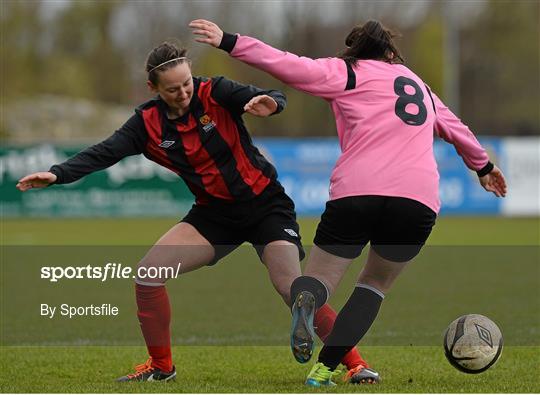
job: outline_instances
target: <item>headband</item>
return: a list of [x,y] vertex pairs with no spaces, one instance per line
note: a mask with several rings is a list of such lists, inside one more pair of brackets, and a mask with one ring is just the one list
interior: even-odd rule
[[171,62],[180,60],[189,59],[186,57],[176,57],[178,58],[171,59],[160,64],[154,67],[147,72],[150,73],[160,67]]

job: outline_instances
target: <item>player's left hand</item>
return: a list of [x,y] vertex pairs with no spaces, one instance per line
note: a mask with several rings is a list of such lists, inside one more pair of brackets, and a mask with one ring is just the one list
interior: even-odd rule
[[223,31],[214,23],[210,21],[202,19],[197,19],[189,22],[189,27],[193,29],[193,34],[201,37],[195,38],[195,41],[208,44],[212,46],[217,48],[221,43],[223,36]]
[[44,188],[57,181],[57,176],[50,172],[39,172],[37,173],[29,174],[20,179],[16,185],[16,188],[23,192],[24,192],[33,188]]
[[488,174],[484,176],[479,178],[480,183],[485,190],[492,192],[498,197],[505,197],[507,191],[507,187],[504,175],[498,167],[494,166],[493,170]]
[[277,110],[278,106],[277,102],[271,97],[267,95],[254,96],[244,107],[244,110],[249,113],[256,116],[262,117],[266,117],[272,114]]

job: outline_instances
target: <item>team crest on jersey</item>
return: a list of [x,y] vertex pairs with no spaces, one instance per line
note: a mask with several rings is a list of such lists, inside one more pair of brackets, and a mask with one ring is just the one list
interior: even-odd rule
[[203,130],[206,132],[208,132],[213,129],[216,125],[212,119],[206,114],[205,114],[199,118],[200,123],[203,125]]
[[204,115],[200,117],[200,121],[202,125],[206,125],[211,122],[211,121],[210,117],[206,114],[204,114]]

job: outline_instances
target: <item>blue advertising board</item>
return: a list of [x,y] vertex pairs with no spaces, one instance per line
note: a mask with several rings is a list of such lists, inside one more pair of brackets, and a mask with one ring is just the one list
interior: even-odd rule
[[[191,207],[193,197],[183,182],[174,174],[140,156],[126,158],[114,166],[91,175],[73,184],[52,187],[38,193],[34,191],[22,194],[14,188],[17,180],[26,174],[48,168],[51,164],[61,162],[79,149],[48,145],[18,147],[1,147],[0,152],[0,192],[1,213],[3,217],[37,216],[41,217],[134,216],[170,216],[172,212],[180,216]],[[534,181],[537,167],[539,141],[512,141],[495,138],[481,138],[480,142],[487,150],[493,161],[508,171],[508,180],[516,192],[513,201],[511,192],[506,199],[498,199],[492,194],[488,193],[479,185],[476,173],[467,168],[453,146],[441,140],[435,140],[434,151],[440,175],[440,195],[442,202],[442,214],[460,215],[527,214],[538,215],[538,175]],[[279,179],[295,203],[298,215],[305,216],[321,216],[329,195],[328,189],[331,172],[340,154],[340,147],[336,138],[318,138],[300,139],[273,138],[255,140],[260,150],[278,169]],[[520,177],[525,171],[528,177]]]
[[[435,141],[434,150],[440,176],[439,191],[442,204],[441,211],[442,214],[451,214],[466,215],[475,214],[479,215],[500,213],[501,209],[501,199],[496,198],[493,194],[487,193],[480,185],[476,172],[469,170],[465,165],[462,159],[455,150],[454,146],[443,141]],[[496,163],[501,163],[497,159],[501,153],[501,140],[494,138],[481,138],[480,143],[487,150],[492,161]]]
[[[263,153],[277,167],[280,180],[295,203],[299,215],[306,215],[317,216],[322,213],[329,194],[328,190],[331,171],[340,154],[340,148],[337,139],[257,139],[256,143]],[[441,214],[496,214],[500,212],[500,200],[493,195],[488,193],[480,186],[475,172],[469,170],[465,165],[453,145],[437,139],[434,146],[434,151],[440,174],[440,195],[442,203]],[[481,143],[488,150],[490,157],[496,161],[501,151],[501,140],[494,138],[481,138]]]
[[255,143],[263,154],[274,164],[278,171],[279,179],[286,191],[295,203],[298,215],[304,215],[317,216],[321,214],[329,197],[329,180],[334,165],[341,152],[337,139],[330,139],[326,138],[316,139],[257,139]]

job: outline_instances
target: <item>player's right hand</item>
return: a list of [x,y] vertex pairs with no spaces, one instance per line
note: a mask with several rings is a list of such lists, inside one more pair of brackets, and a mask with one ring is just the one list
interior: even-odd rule
[[193,34],[198,36],[195,41],[208,44],[216,48],[220,46],[223,36],[223,32],[218,25],[210,21],[203,19],[197,19],[189,22],[189,27],[193,29]]
[[504,175],[498,167],[494,166],[493,170],[488,174],[484,176],[479,178],[479,180],[483,188],[488,191],[494,193],[498,197],[505,197],[507,191],[507,187]]
[[39,173],[34,173],[26,176],[20,179],[17,183],[16,188],[23,192],[33,188],[44,188],[55,182],[57,180],[57,176],[50,172],[37,172]]

